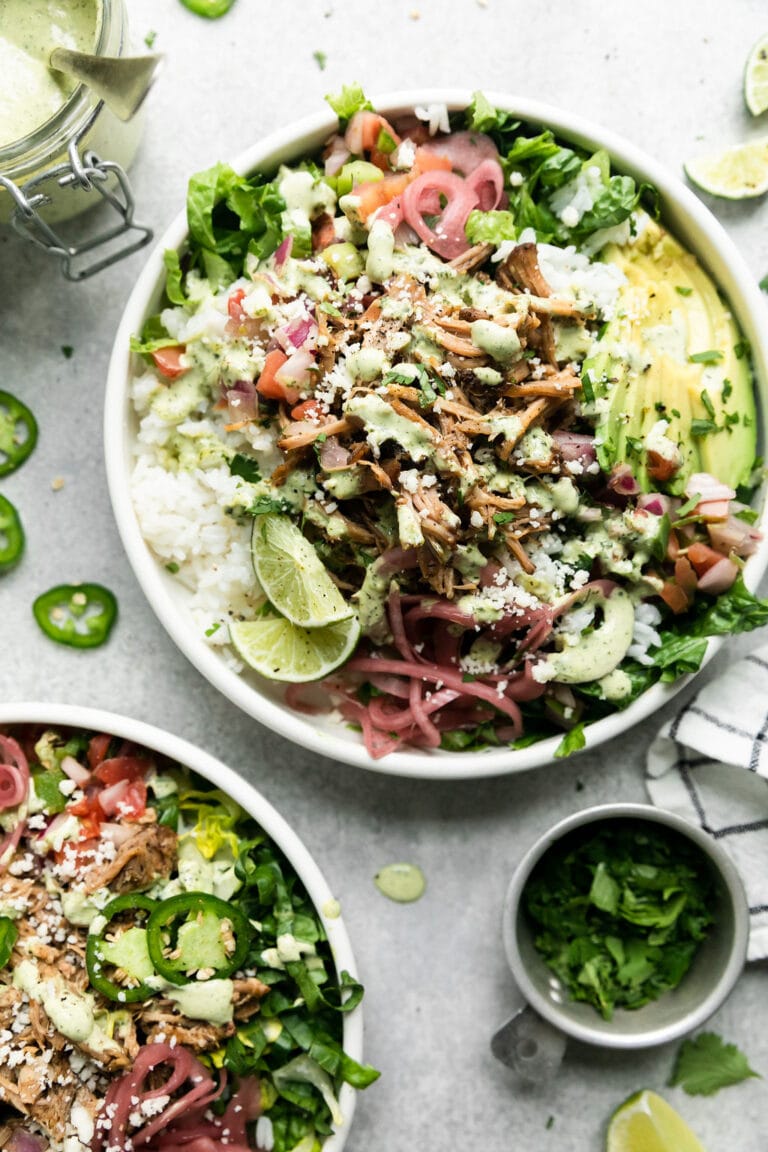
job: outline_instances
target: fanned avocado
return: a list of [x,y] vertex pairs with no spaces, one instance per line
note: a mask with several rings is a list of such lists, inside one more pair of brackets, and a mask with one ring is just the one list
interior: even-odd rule
[[[607,324],[592,356],[584,362],[586,406],[597,414],[598,460],[608,472],[616,463],[627,463],[643,491],[660,487],[648,476],[648,450],[677,457],[679,466],[665,487],[679,493],[692,473],[705,470],[733,488],[749,482],[756,453],[755,401],[749,363],[737,325],[713,283],[694,258],[655,222],[648,219],[638,240],[626,247],[607,246],[600,258],[618,266],[628,279],[620,291],[614,318]],[[589,401],[590,385],[595,401]],[[657,427],[662,419],[669,427]]]

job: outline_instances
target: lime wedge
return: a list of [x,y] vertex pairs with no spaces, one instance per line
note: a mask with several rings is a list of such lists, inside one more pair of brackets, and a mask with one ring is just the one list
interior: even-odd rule
[[768,35],[763,35],[754,45],[749,54],[745,69],[743,86],[745,102],[749,111],[753,116],[757,116],[768,110]]
[[611,1118],[607,1134],[606,1152],[705,1152],[702,1145],[675,1110],[661,1097],[649,1090],[644,1090],[632,1096],[618,1108]]
[[690,181],[704,191],[714,196],[735,200],[739,200],[761,196],[768,190],[768,137],[729,147],[717,153],[696,158],[685,163],[684,170]]
[[255,518],[251,544],[254,569],[265,595],[280,613],[293,623],[305,628],[318,628],[352,617],[353,609],[344,599],[311,544],[289,517],[281,515],[264,515]]
[[321,679],[344,663],[354,650],[360,634],[360,628],[356,617],[352,616],[345,620],[322,627],[308,629],[300,627],[283,618],[263,619],[231,623],[229,629],[232,643],[239,656],[253,669],[269,679],[297,683],[301,683]]

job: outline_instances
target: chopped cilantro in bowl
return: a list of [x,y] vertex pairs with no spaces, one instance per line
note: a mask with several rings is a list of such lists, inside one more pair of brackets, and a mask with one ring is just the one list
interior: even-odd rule
[[707,833],[670,812],[645,805],[615,804],[594,807],[570,816],[545,833],[524,856],[511,881],[504,912],[504,941],[513,975],[532,1007],[557,1027],[579,1039],[608,1047],[637,1048],[664,1042],[690,1031],[709,1017],[729,992],[743,967],[749,918],[743,889],[731,859]]

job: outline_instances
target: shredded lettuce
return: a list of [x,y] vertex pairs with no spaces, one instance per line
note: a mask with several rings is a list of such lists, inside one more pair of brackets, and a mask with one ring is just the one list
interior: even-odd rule
[[224,849],[228,849],[235,858],[240,850],[240,840],[234,829],[243,816],[242,810],[232,798],[218,790],[204,791],[192,789],[180,793],[177,803],[178,811],[183,814],[192,814],[195,821],[190,833],[194,839],[198,850],[205,859],[210,860]]
[[366,97],[361,85],[357,82],[350,85],[344,85],[340,93],[326,95],[325,99],[339,119],[341,129],[343,129],[356,112],[364,110],[374,111],[373,106]]
[[497,245],[506,240],[514,240],[518,237],[514,217],[511,212],[504,210],[493,210],[487,211],[473,210],[469,215],[465,228],[466,237],[472,244],[485,243],[492,243]]

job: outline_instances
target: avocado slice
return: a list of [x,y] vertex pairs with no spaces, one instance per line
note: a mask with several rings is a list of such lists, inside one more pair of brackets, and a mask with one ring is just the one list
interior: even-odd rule
[[[690,474],[705,470],[733,488],[749,483],[756,452],[755,400],[750,366],[737,325],[708,275],[685,249],[658,224],[648,218],[637,241],[626,246],[608,245],[600,258],[618,266],[627,278],[620,290],[615,315],[606,326],[582,369],[587,376],[585,411],[597,414],[596,436],[600,466],[608,472],[616,463],[627,463],[644,492],[660,486],[648,476],[649,434],[661,419],[668,422],[663,438],[677,446],[679,467],[666,486],[670,492],[681,493]],[[595,400],[589,401],[589,384]]]

